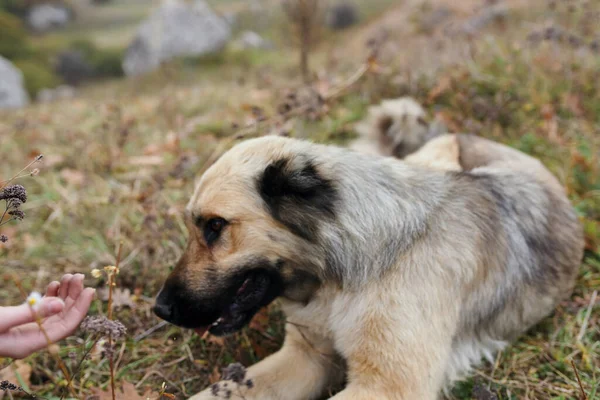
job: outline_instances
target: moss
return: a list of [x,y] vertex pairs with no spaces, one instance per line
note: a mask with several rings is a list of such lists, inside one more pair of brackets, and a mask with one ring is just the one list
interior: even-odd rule
[[24,58],[30,55],[31,51],[28,41],[27,33],[21,21],[16,17],[4,11],[0,11],[0,55],[9,59],[12,60],[19,58]]
[[47,88],[52,88],[58,86],[61,82],[60,80],[49,67],[32,60],[15,60],[15,66],[20,69],[23,74],[26,88],[29,94],[34,98],[37,93],[42,89]]

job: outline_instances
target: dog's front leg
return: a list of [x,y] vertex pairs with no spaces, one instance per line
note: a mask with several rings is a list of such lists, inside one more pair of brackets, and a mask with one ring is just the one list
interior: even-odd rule
[[330,400],[437,400],[443,385],[452,348],[452,339],[457,328],[458,310],[456,303],[447,300],[449,292],[432,280],[417,281],[414,285],[399,284],[390,279],[366,287],[360,291],[342,295],[334,302],[333,311],[336,324],[333,336],[337,348],[346,360],[348,384],[346,388]]
[[278,352],[266,358],[248,369],[246,379],[252,379],[251,387],[238,388],[234,382],[228,381],[219,382],[220,392],[216,397],[209,388],[194,396],[190,400],[211,400],[227,397],[227,391],[231,389],[231,399],[240,398],[262,400],[308,400],[317,398],[322,395],[329,386],[338,385],[343,379],[344,369],[334,352],[332,346],[328,341],[304,331],[304,329],[288,324],[286,331],[286,338],[283,346]]

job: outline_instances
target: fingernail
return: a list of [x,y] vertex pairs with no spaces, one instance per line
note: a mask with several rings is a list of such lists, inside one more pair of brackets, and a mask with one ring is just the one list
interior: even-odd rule
[[48,301],[47,306],[46,306],[49,313],[50,314],[54,314],[59,313],[63,309],[65,304],[64,303],[62,299],[58,298],[53,298],[49,300]]

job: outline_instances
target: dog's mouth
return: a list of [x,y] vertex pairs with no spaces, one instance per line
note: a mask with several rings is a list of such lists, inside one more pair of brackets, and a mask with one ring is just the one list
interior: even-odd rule
[[222,336],[238,331],[247,324],[261,307],[265,306],[271,302],[279,295],[281,290],[278,277],[274,274],[265,270],[255,270],[249,272],[240,285],[235,285],[230,291],[234,295],[221,304],[225,304],[217,318],[211,323],[203,326],[195,327],[194,329],[201,337],[207,331],[213,335]]

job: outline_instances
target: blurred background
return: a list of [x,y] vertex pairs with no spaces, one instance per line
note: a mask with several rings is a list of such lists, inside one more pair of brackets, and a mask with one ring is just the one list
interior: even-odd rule
[[[426,108],[429,123],[449,132],[469,132],[503,142],[541,159],[565,186],[585,228],[586,252],[575,294],[539,326],[446,395],[450,399],[569,399],[598,396],[600,377],[600,319],[595,292],[600,286],[600,0],[59,0],[0,0],[0,180],[8,180],[42,153],[45,157],[25,171],[16,183],[26,186],[29,196],[23,221],[0,220],[0,233],[8,238],[0,247],[0,305],[19,304],[22,300],[14,284],[15,273],[26,291],[39,290],[64,273],[86,272],[86,283],[99,289],[91,314],[107,314],[108,296],[106,276],[91,277],[91,270],[116,263],[119,245],[123,245],[112,308],[128,330],[127,338],[116,345],[116,376],[123,398],[162,398],[164,392],[181,399],[219,380],[222,367],[237,360],[248,366],[279,348],[283,335],[283,319],[276,304],[261,312],[244,331],[228,338],[200,338],[191,332],[162,324],[150,311],[154,296],[184,248],[187,234],[181,215],[196,179],[223,151],[242,138],[271,133],[345,145],[356,136],[355,125],[367,115],[369,107],[385,99],[411,95]],[[54,350],[75,373],[74,387],[78,397],[106,399],[110,368],[101,350],[80,364],[77,357],[92,347],[84,333],[79,332]],[[17,379],[38,395],[59,399],[67,381],[48,351],[18,362],[0,360],[0,377]],[[571,362],[580,374],[581,387]]]

